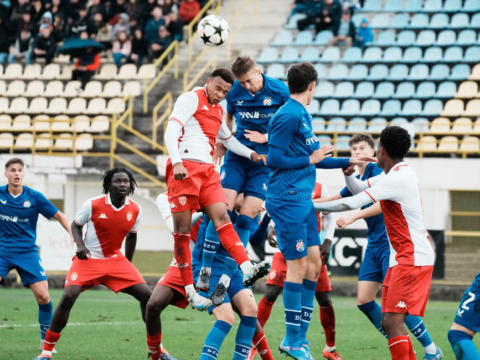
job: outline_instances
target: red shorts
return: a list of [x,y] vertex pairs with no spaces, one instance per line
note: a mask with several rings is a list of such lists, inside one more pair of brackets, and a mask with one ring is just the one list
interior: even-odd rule
[[122,290],[140,283],[145,283],[144,279],[140,273],[132,263],[122,254],[106,259],[95,259],[81,260],[74,256],[72,265],[69,270],[66,278],[65,287],[72,285],[82,286],[84,291],[90,288],[101,284],[106,286],[117,293]]
[[[287,264],[285,259],[281,252],[274,253],[274,256],[272,262],[272,267],[267,277],[266,284],[281,287],[283,288],[286,277],[287,269]],[[330,280],[328,274],[328,270],[325,264],[321,270],[317,282],[316,292],[326,292],[332,290]]]
[[218,202],[226,203],[226,200],[218,172],[216,172],[213,164],[201,163],[187,160],[183,160],[183,164],[188,172],[188,177],[183,180],[178,180],[174,179],[173,171],[173,167],[169,158],[166,167],[166,179],[168,190],[168,198],[171,208],[171,213],[182,212],[188,210],[199,209]]
[[180,272],[177,266],[170,266],[167,271],[164,275],[158,282],[156,286],[162,285],[168,287],[181,294],[183,298],[179,300],[176,300],[171,304],[184,310],[189,304],[187,299],[186,294]]
[[423,317],[424,315],[428,299],[433,271],[433,266],[397,265],[388,269],[382,288],[382,312],[401,313],[409,313],[407,314]]

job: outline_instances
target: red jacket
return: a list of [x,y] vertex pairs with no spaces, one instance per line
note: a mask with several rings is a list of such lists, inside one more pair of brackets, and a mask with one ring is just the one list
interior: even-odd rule
[[180,16],[182,20],[182,21],[187,23],[189,22],[199,13],[200,9],[200,4],[196,1],[191,2],[189,1],[183,1],[180,6],[179,11]]
[[[94,58],[93,63],[86,65],[86,69],[90,71],[96,71],[100,66],[100,55],[98,54],[96,54]],[[81,60],[82,59],[78,58],[75,64],[75,68],[78,68],[80,65]]]

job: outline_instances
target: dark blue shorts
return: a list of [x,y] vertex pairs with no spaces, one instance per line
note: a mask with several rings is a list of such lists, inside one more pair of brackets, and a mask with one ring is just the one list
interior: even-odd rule
[[473,282],[467,290],[466,290],[457,310],[454,322],[466,328],[476,332],[480,332],[480,272]]
[[266,209],[274,222],[277,236],[277,245],[286,260],[292,260],[305,257],[308,253],[308,247],[320,245],[320,238],[318,230],[318,225],[316,213],[313,204],[312,200],[291,202],[282,200],[268,199],[266,203]]
[[223,165],[220,174],[221,183],[223,188],[234,190],[240,193],[244,193],[244,196],[253,196],[265,201],[269,177],[269,170],[262,162],[258,163],[255,163],[251,160],[228,151]]
[[377,244],[372,246],[368,243],[365,253],[363,261],[362,261],[359,273],[359,281],[371,281],[381,283],[383,283],[385,277],[388,269],[389,265],[390,250],[389,243],[385,241],[385,243]]
[[33,249],[32,251],[17,253],[12,253],[2,254],[0,250],[0,275],[2,278],[2,285],[4,281],[11,269],[16,269],[22,280],[23,285],[26,286],[41,281],[47,280],[37,249]]

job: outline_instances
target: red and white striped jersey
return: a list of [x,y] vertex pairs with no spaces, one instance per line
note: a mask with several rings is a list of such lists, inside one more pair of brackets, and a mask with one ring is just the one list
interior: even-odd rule
[[182,94],[175,103],[173,111],[170,117],[169,121],[178,121],[183,128],[182,133],[178,141],[180,158],[205,163],[212,163],[212,158],[215,142],[217,137],[222,140],[228,140],[232,135],[227,126],[222,122],[223,118],[223,109],[220,104],[213,105],[209,103],[205,88],[197,88],[195,90]]
[[390,244],[390,267],[400,264],[420,266],[434,265],[434,251],[427,237],[428,233],[424,226],[423,211],[418,185],[418,180],[416,174],[404,161],[395,165],[386,175],[370,178],[368,182],[370,188],[364,191],[374,202],[379,201],[384,215],[386,229]]
[[137,232],[139,226],[141,211],[140,205],[126,197],[125,203],[122,207],[116,208],[111,202],[110,195],[106,194],[98,197],[87,200],[76,215],[74,220],[77,225],[83,226],[87,223],[87,228],[84,239],[85,245],[90,252],[92,258],[101,259],[112,257],[118,253],[127,234]]

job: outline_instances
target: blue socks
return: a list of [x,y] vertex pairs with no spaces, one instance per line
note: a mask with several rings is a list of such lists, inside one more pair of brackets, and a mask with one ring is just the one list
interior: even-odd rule
[[39,304],[38,320],[40,325],[41,339],[41,340],[45,340],[45,335],[50,325],[53,314],[53,308],[51,300],[48,304]]
[[301,317],[300,340],[306,344],[306,336],[310,323],[313,310],[316,286],[317,286],[317,282],[312,281],[304,279],[303,282],[301,292],[301,302],[302,310]]
[[235,348],[234,353],[233,360],[242,360],[246,358],[252,345],[252,340],[255,330],[257,322],[257,317],[241,316],[241,320],[237,332],[235,340]]
[[382,335],[387,339],[387,335],[381,327],[381,321],[382,315],[381,306],[377,303],[374,301],[373,301],[360,305],[358,305],[358,308],[363,312]]
[[405,321],[406,326],[422,345],[424,348],[432,344],[433,342],[421,318],[417,316],[407,315]]
[[212,221],[210,221],[206,229],[205,238],[203,246],[202,263],[202,267],[211,268],[214,258],[220,244],[220,240],[214,225]]
[[249,242],[250,236],[251,222],[252,224],[253,219],[248,216],[244,215],[239,215],[234,226],[235,229],[239,237],[243,243],[245,247],[245,249]]
[[207,360],[216,359],[218,356],[220,348],[226,336],[231,329],[231,325],[226,322],[221,320],[217,320],[207,336],[203,347],[201,356],[199,360]]
[[475,346],[472,340],[473,338],[472,336],[462,331],[454,330],[450,330],[448,333],[448,339],[451,345],[456,358],[456,360],[480,360],[480,356],[478,351]]
[[289,345],[293,346],[294,344],[298,344],[300,340],[301,315],[302,311],[302,284],[290,282],[286,281],[284,284],[283,297],[285,315],[286,331],[286,339]]

